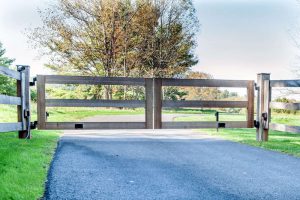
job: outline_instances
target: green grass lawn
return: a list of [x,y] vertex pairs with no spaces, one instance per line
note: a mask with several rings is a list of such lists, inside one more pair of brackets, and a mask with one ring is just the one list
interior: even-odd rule
[[[175,118],[175,121],[216,121],[216,117],[215,117],[214,113],[209,113],[211,114],[201,114],[197,115],[197,114],[189,116],[183,116]],[[246,121],[246,115],[244,114],[239,114],[231,113],[233,114],[227,113],[229,114],[221,113],[220,116],[219,120],[222,121]]]
[[59,137],[59,133],[55,131],[32,131],[32,140],[21,140],[17,138],[17,133],[13,132],[7,133],[0,133],[0,199],[21,200],[33,200],[38,199],[43,196],[44,190],[44,185],[46,178],[48,169]]
[[[46,179],[47,173],[59,136],[59,132],[51,131],[33,131],[33,138],[30,140],[21,140],[17,139],[17,133],[0,133],[0,199],[37,199],[43,196],[44,190],[44,183]],[[300,135],[275,131],[270,131],[270,141],[265,143],[260,143],[256,142],[255,129],[221,129],[218,134],[215,129],[206,129],[199,131],[208,133],[212,135],[217,135],[233,141],[239,142],[268,149],[286,153],[300,157]],[[129,115],[144,114],[144,109],[131,109],[127,110],[115,109],[87,108],[46,108],[50,115],[47,121],[55,121],[59,122],[66,121],[78,121],[84,118],[99,115]],[[188,114],[189,116],[176,118],[176,121],[215,121],[214,110],[188,109],[177,109],[175,110],[164,110],[163,113],[171,113]],[[0,105],[0,122],[17,122],[16,106]],[[300,125],[300,115],[286,114],[272,114],[272,122],[293,125]],[[225,121],[242,121],[246,120],[245,114],[221,113],[220,120]],[[36,105],[32,104],[32,121],[36,120]]]
[[207,133],[211,135],[219,136],[226,139],[241,143],[259,147],[271,150],[285,153],[299,157],[300,157],[300,134],[293,134],[285,132],[274,131],[270,131],[269,134],[269,141],[267,142],[257,142],[256,139],[256,133],[255,129],[219,129],[219,132],[216,131],[216,129],[201,129],[203,130],[199,130],[199,132]]
[[100,115],[129,115],[144,114],[144,110],[142,109],[132,109],[128,110],[124,109],[111,109],[91,108],[48,108],[47,110],[49,114],[48,121],[51,122],[67,122],[65,121],[71,122],[75,122],[87,117],[90,117]]
[[[300,126],[300,114],[283,114],[273,113],[271,117],[271,123],[285,124],[287,125],[296,126]],[[213,112],[209,114],[203,114],[188,116],[179,117],[175,118],[175,121],[215,121],[216,119]],[[244,121],[246,120],[246,116],[245,114],[227,113],[221,113],[220,116],[220,121]]]

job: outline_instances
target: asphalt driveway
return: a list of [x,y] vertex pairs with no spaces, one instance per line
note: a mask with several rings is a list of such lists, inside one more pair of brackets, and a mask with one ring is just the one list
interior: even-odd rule
[[46,190],[45,199],[49,200],[66,199],[78,200],[93,199],[142,199],[270,199],[300,199],[300,159],[290,156],[223,140],[203,134],[196,133],[189,130],[140,130],[133,130],[103,131],[68,131],[61,139],[49,172]]

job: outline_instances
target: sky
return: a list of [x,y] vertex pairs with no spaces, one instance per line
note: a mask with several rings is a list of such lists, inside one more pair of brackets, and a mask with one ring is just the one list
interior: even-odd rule
[[[300,3],[296,0],[194,0],[195,7],[197,11],[197,15],[201,24],[200,31],[197,35],[197,47],[195,52],[200,62],[192,68],[195,70],[205,72],[212,74],[214,78],[225,79],[246,79],[255,80],[257,73],[265,72],[271,74],[272,79],[290,79],[295,78],[296,74],[291,72],[294,66],[298,64],[297,57],[300,53],[295,44],[291,35],[295,35],[298,29],[295,27],[300,27]],[[34,50],[29,43],[25,34],[26,28],[35,27],[41,24],[37,9],[45,9],[52,2],[49,0],[0,0],[0,39],[7,51],[7,57],[17,58],[15,64],[22,64],[31,65],[31,75],[51,73],[42,66],[48,60],[39,56],[38,50]]]

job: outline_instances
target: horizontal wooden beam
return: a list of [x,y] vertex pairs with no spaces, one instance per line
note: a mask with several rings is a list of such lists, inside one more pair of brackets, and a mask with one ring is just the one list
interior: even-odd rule
[[270,82],[270,86],[273,87],[300,87],[300,80],[271,80]]
[[19,72],[17,71],[12,70],[6,67],[0,66],[0,74],[1,74],[14,79],[19,80],[21,79],[21,76]]
[[248,101],[177,101],[165,100],[167,101],[163,101],[163,107],[175,108],[176,107],[198,107],[215,108],[246,108],[248,103],[246,102]]
[[21,131],[22,129],[22,123],[20,122],[16,123],[0,123],[0,132],[6,132],[17,131]]
[[275,102],[271,102],[270,107],[274,109],[279,109],[294,110],[300,110],[300,103],[291,103]]
[[12,96],[2,95],[0,93],[0,104],[4,104],[15,105],[21,105],[21,99],[20,97],[16,97]]
[[144,86],[145,84],[145,79],[143,78],[138,78],[118,77],[102,77],[82,76],[72,76],[52,75],[45,75],[45,80],[47,84],[76,84],[97,85],[127,85]]
[[211,79],[162,79],[162,85],[165,86],[183,86],[202,87],[231,87],[242,88],[246,88],[248,84],[248,81],[246,80],[229,80]]
[[145,107],[145,101],[139,100],[89,100],[71,99],[46,99],[46,107],[119,107],[134,108]]
[[281,124],[275,124],[271,123],[269,126],[270,129],[273,130],[287,132],[296,133],[300,133],[300,126],[292,126]]
[[[217,128],[217,122],[205,121],[201,122],[162,122],[162,128],[167,129],[189,129],[206,128]],[[225,123],[225,128],[247,128],[247,121],[225,121],[219,123]]]
[[[82,128],[83,129],[144,129],[146,128],[145,123],[146,122],[46,122],[45,125],[45,129],[48,130],[71,130],[75,129],[75,125],[78,126],[82,126]],[[81,128],[77,128],[80,130]]]

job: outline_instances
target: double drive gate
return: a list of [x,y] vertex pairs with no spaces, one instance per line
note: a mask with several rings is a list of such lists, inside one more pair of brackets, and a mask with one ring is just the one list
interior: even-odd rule
[[[37,85],[38,125],[39,129],[125,129],[153,129],[204,128],[215,128],[221,124],[225,128],[252,128],[254,119],[254,81],[240,80],[194,79],[172,79],[150,78],[136,78],[114,77],[99,77],[77,76],[43,75],[37,75]],[[145,87],[145,100],[91,100],[69,99],[46,99],[46,84],[73,84],[96,85],[122,85],[141,86]],[[47,107],[104,107],[145,108],[145,122],[47,122],[46,111]],[[196,100],[190,101],[182,100],[178,101],[162,100],[162,87],[166,86],[191,87],[224,87],[247,88],[247,101],[204,101]],[[210,121],[204,122],[162,122],[162,108],[181,108],[179,107],[198,108],[247,108],[247,121],[234,121],[214,122]]]
[[[29,86],[34,86],[35,82],[30,82],[29,77],[29,66],[18,66],[17,71],[11,70],[5,67],[0,67],[0,74],[16,80],[17,96],[9,96],[0,94],[0,104],[17,105],[18,122],[14,123],[0,123],[0,132],[19,131],[19,138],[30,138],[30,129],[35,128],[37,123],[39,129],[141,129],[205,128],[215,128],[219,127],[228,128],[252,128],[255,124],[257,135],[257,141],[267,141],[269,129],[298,133],[300,133],[300,127],[287,125],[270,123],[271,108],[294,110],[300,110],[300,103],[289,103],[271,102],[271,94],[272,88],[279,87],[300,87],[300,80],[270,80],[270,74],[258,74],[257,85],[251,80],[185,79],[137,78],[111,77],[64,76],[52,75],[41,75],[37,76],[37,93],[38,121],[34,123],[30,122],[30,91]],[[48,99],[46,93],[46,84],[74,84],[97,85],[126,85],[141,86],[145,88],[145,100],[91,100],[69,99]],[[110,107],[145,108],[145,122],[47,122],[47,107]],[[247,101],[206,101],[196,100],[190,101],[182,100],[178,101],[162,100],[162,88],[167,86],[188,87],[224,87],[247,88]],[[227,121],[215,122],[211,121],[203,122],[162,122],[162,108],[179,108],[181,107],[192,108],[247,108],[247,121]],[[257,103],[256,120],[254,120],[254,90],[257,90]]]

